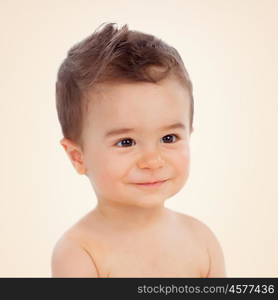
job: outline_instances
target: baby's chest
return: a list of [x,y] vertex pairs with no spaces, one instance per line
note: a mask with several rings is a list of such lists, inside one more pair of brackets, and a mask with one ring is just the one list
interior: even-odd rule
[[129,246],[130,247],[124,246],[113,247],[113,251],[109,251],[109,255],[103,256],[99,267],[100,275],[103,277],[201,277],[207,261],[206,253],[204,253],[203,249],[197,247],[197,245],[187,245],[175,244],[163,246],[159,245],[140,245],[139,247]]

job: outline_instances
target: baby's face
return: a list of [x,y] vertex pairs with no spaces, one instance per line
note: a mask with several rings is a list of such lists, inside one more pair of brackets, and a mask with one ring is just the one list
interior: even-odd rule
[[[83,132],[84,146],[83,158],[86,171],[99,201],[104,201],[114,204],[118,203],[143,207],[149,207],[160,204],[178,192],[185,184],[189,175],[190,159],[189,141],[190,137],[189,119],[190,99],[188,92],[177,80],[168,79],[158,84],[148,83],[130,83],[107,85],[99,88],[99,92],[90,103],[86,121]],[[146,186],[137,184],[167,180],[159,186]]]

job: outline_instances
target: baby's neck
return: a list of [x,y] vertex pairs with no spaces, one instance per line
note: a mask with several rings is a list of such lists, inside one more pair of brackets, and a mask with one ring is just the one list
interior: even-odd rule
[[131,230],[140,230],[149,229],[157,225],[162,223],[169,215],[169,209],[165,208],[163,204],[153,207],[149,207],[145,208],[136,206],[118,205],[102,204],[98,203],[98,204],[94,210],[94,212],[108,224],[114,227]]

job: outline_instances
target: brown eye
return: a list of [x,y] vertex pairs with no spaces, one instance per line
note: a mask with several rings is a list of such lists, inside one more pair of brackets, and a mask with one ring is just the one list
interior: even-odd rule
[[116,143],[116,145],[121,144],[123,148],[124,147],[130,147],[128,146],[132,145],[132,141],[134,141],[130,138],[126,138],[124,139],[123,139]]
[[169,134],[171,135],[167,135],[163,137],[163,141],[166,141],[166,143],[172,143],[173,139],[173,136],[175,141],[179,138],[178,136],[174,134]]

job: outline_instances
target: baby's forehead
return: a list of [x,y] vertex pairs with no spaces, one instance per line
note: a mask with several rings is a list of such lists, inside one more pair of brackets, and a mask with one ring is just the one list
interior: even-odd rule
[[96,84],[94,87],[87,91],[86,96],[89,109],[96,105],[103,104],[116,105],[123,100],[127,100],[125,104],[127,106],[130,102],[129,100],[132,98],[136,99],[136,102],[140,101],[142,104],[144,99],[149,100],[156,98],[165,98],[167,97],[173,99],[171,102],[171,106],[177,104],[174,100],[174,98],[191,98],[187,87],[183,86],[178,80],[171,78],[156,83],[150,82],[132,82],[124,80],[118,81],[112,81],[100,83]]
[[[89,125],[93,120],[97,118],[99,123],[108,122],[111,126],[121,124],[126,124],[130,127],[141,122],[151,122],[151,120],[157,121],[156,124],[167,125],[179,120],[184,119],[184,116],[188,114],[190,106],[188,92],[184,94],[184,88],[179,86],[173,80],[169,85],[160,87],[162,83],[158,84],[141,82],[134,83],[126,82],[117,83],[115,82],[98,84],[88,92],[87,97],[85,116]],[[165,122],[161,121],[165,118]]]

